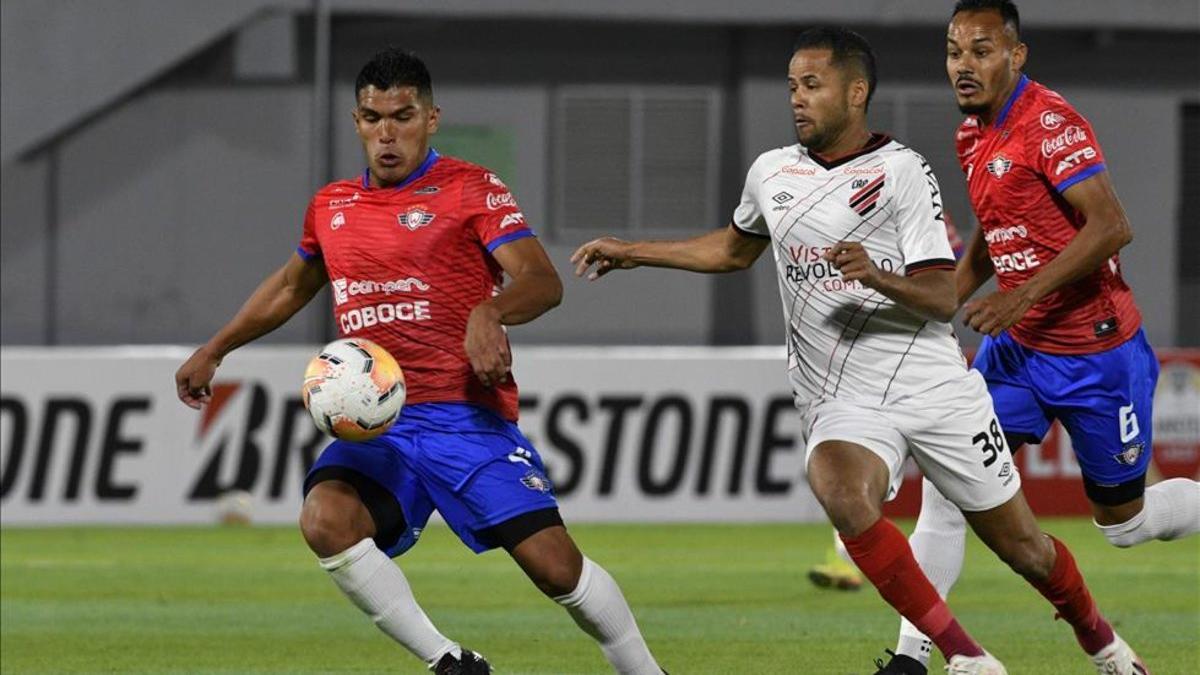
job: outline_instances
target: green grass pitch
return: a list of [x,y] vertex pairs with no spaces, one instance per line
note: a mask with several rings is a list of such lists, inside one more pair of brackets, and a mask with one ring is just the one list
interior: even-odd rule
[[[0,665],[5,673],[132,672],[427,672],[411,657],[389,641],[336,591],[292,528],[9,528],[0,532]],[[823,560],[830,531],[822,525],[581,525],[570,528],[583,549],[619,580],[657,657],[673,673],[763,673],[844,674],[873,672],[871,659],[893,644],[897,622],[873,589],[850,593],[814,589],[804,577],[809,565]],[[539,594],[502,551],[474,557],[443,527],[431,527],[402,563],[420,601],[443,632],[488,656],[500,673],[608,673],[598,650],[557,606]],[[1103,610],[1158,675],[1200,673],[1200,538],[1120,550],[1110,547],[1087,520],[1046,520],[1042,524],[1070,544]],[[1092,673],[1065,623],[1052,621],[1052,609],[1029,587],[995,560],[971,537],[965,572],[950,601],[964,625],[1018,675]]]

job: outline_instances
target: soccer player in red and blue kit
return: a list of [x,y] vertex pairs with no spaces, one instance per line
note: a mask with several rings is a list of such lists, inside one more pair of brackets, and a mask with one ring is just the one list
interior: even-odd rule
[[[1144,486],[1151,455],[1152,405],[1159,364],[1142,331],[1140,313],[1122,276],[1118,252],[1133,236],[1108,174],[1102,149],[1091,126],[1062,96],[1022,74],[1028,47],[1020,42],[1018,10],[1011,0],[963,0],[956,4],[947,35],[947,70],[960,109],[968,116],[956,134],[957,151],[979,223],[957,268],[957,289],[965,323],[986,336],[973,364],[984,376],[1010,447],[1040,442],[1055,418],[1061,422],[1070,436],[1097,527],[1114,546],[1127,547],[1147,541],[1179,538],[1200,531],[1200,483],[1182,477]],[[966,525],[960,512],[925,480],[921,514],[911,539],[917,561],[944,597],[961,573]],[[896,654],[879,674],[925,675],[931,644],[909,623],[903,621]],[[1097,658],[1098,672],[1128,675],[1147,672],[1139,661],[1113,671]],[[995,273],[1000,290],[983,298],[965,302]]]
[[412,548],[435,508],[463,542],[476,553],[503,546],[541,591],[565,607],[577,624],[595,640],[617,673],[660,674],[617,583],[603,568],[582,555],[565,529],[539,454],[516,426],[518,391],[509,371],[511,356],[504,326],[529,322],[559,303],[563,291],[556,272],[502,179],[483,167],[439,154],[428,145],[438,125],[439,109],[433,104],[431,79],[423,61],[408,53],[390,48],[374,56],[357,75],[354,121],[369,164],[359,179],[334,182],[319,190],[308,205],[299,249],[284,266],[263,282],[233,319],[179,369],[175,377],[180,398],[194,408],[208,402],[214,373],[225,354],[285,323],[328,282],[332,285],[335,318],[341,335],[366,337],[387,348],[404,368],[408,386],[407,403],[394,427],[367,443],[336,441],[325,449],[307,475],[300,527],[304,538],[341,591],[388,635],[440,674],[490,673],[488,661],[441,634],[416,602],[403,572],[390,559]]

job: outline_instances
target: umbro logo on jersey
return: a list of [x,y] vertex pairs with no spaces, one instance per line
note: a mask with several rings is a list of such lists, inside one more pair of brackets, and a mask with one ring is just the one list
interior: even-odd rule
[[414,191],[415,195],[435,194],[441,190],[438,186],[427,186]]
[[772,200],[779,204],[782,204],[793,199],[793,195],[785,191],[781,191],[773,196]]
[[332,218],[330,222],[330,228],[335,231],[345,224],[345,215],[341,212],[337,212]]
[[[861,216],[865,216],[875,208],[882,192],[886,175],[881,175],[871,180],[863,179],[856,179],[851,188],[859,188],[850,197],[848,203],[851,208]],[[861,186],[857,185],[859,180],[865,181]]]
[[397,215],[399,224],[404,226],[411,231],[414,231],[421,227],[429,225],[436,216],[425,211],[420,207],[412,207],[403,213]]
[[998,155],[990,161],[986,163],[986,170],[996,178],[1001,179],[1011,168],[1013,162],[1002,155]]

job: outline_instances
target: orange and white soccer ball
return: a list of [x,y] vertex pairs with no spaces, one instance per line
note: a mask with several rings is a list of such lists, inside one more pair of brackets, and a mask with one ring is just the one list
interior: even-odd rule
[[349,338],[335,341],[327,345],[309,363],[306,369],[302,389],[304,403],[317,427],[322,431],[336,438],[351,441],[364,441],[381,435],[395,422],[403,406],[406,395],[404,375],[397,361],[380,345],[362,338]]

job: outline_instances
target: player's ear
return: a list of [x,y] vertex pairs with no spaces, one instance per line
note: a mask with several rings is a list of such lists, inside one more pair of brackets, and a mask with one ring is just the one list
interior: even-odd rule
[[849,92],[849,103],[854,107],[861,107],[865,108],[869,91],[869,85],[866,79],[861,77],[857,77],[851,81]]
[[442,116],[442,108],[433,105],[433,109],[430,112],[430,121],[427,121],[425,128],[430,133],[438,133],[438,121]]
[[1020,72],[1025,65],[1028,53],[1028,48],[1026,44],[1021,42],[1013,49],[1012,58],[1012,67],[1016,72]]

